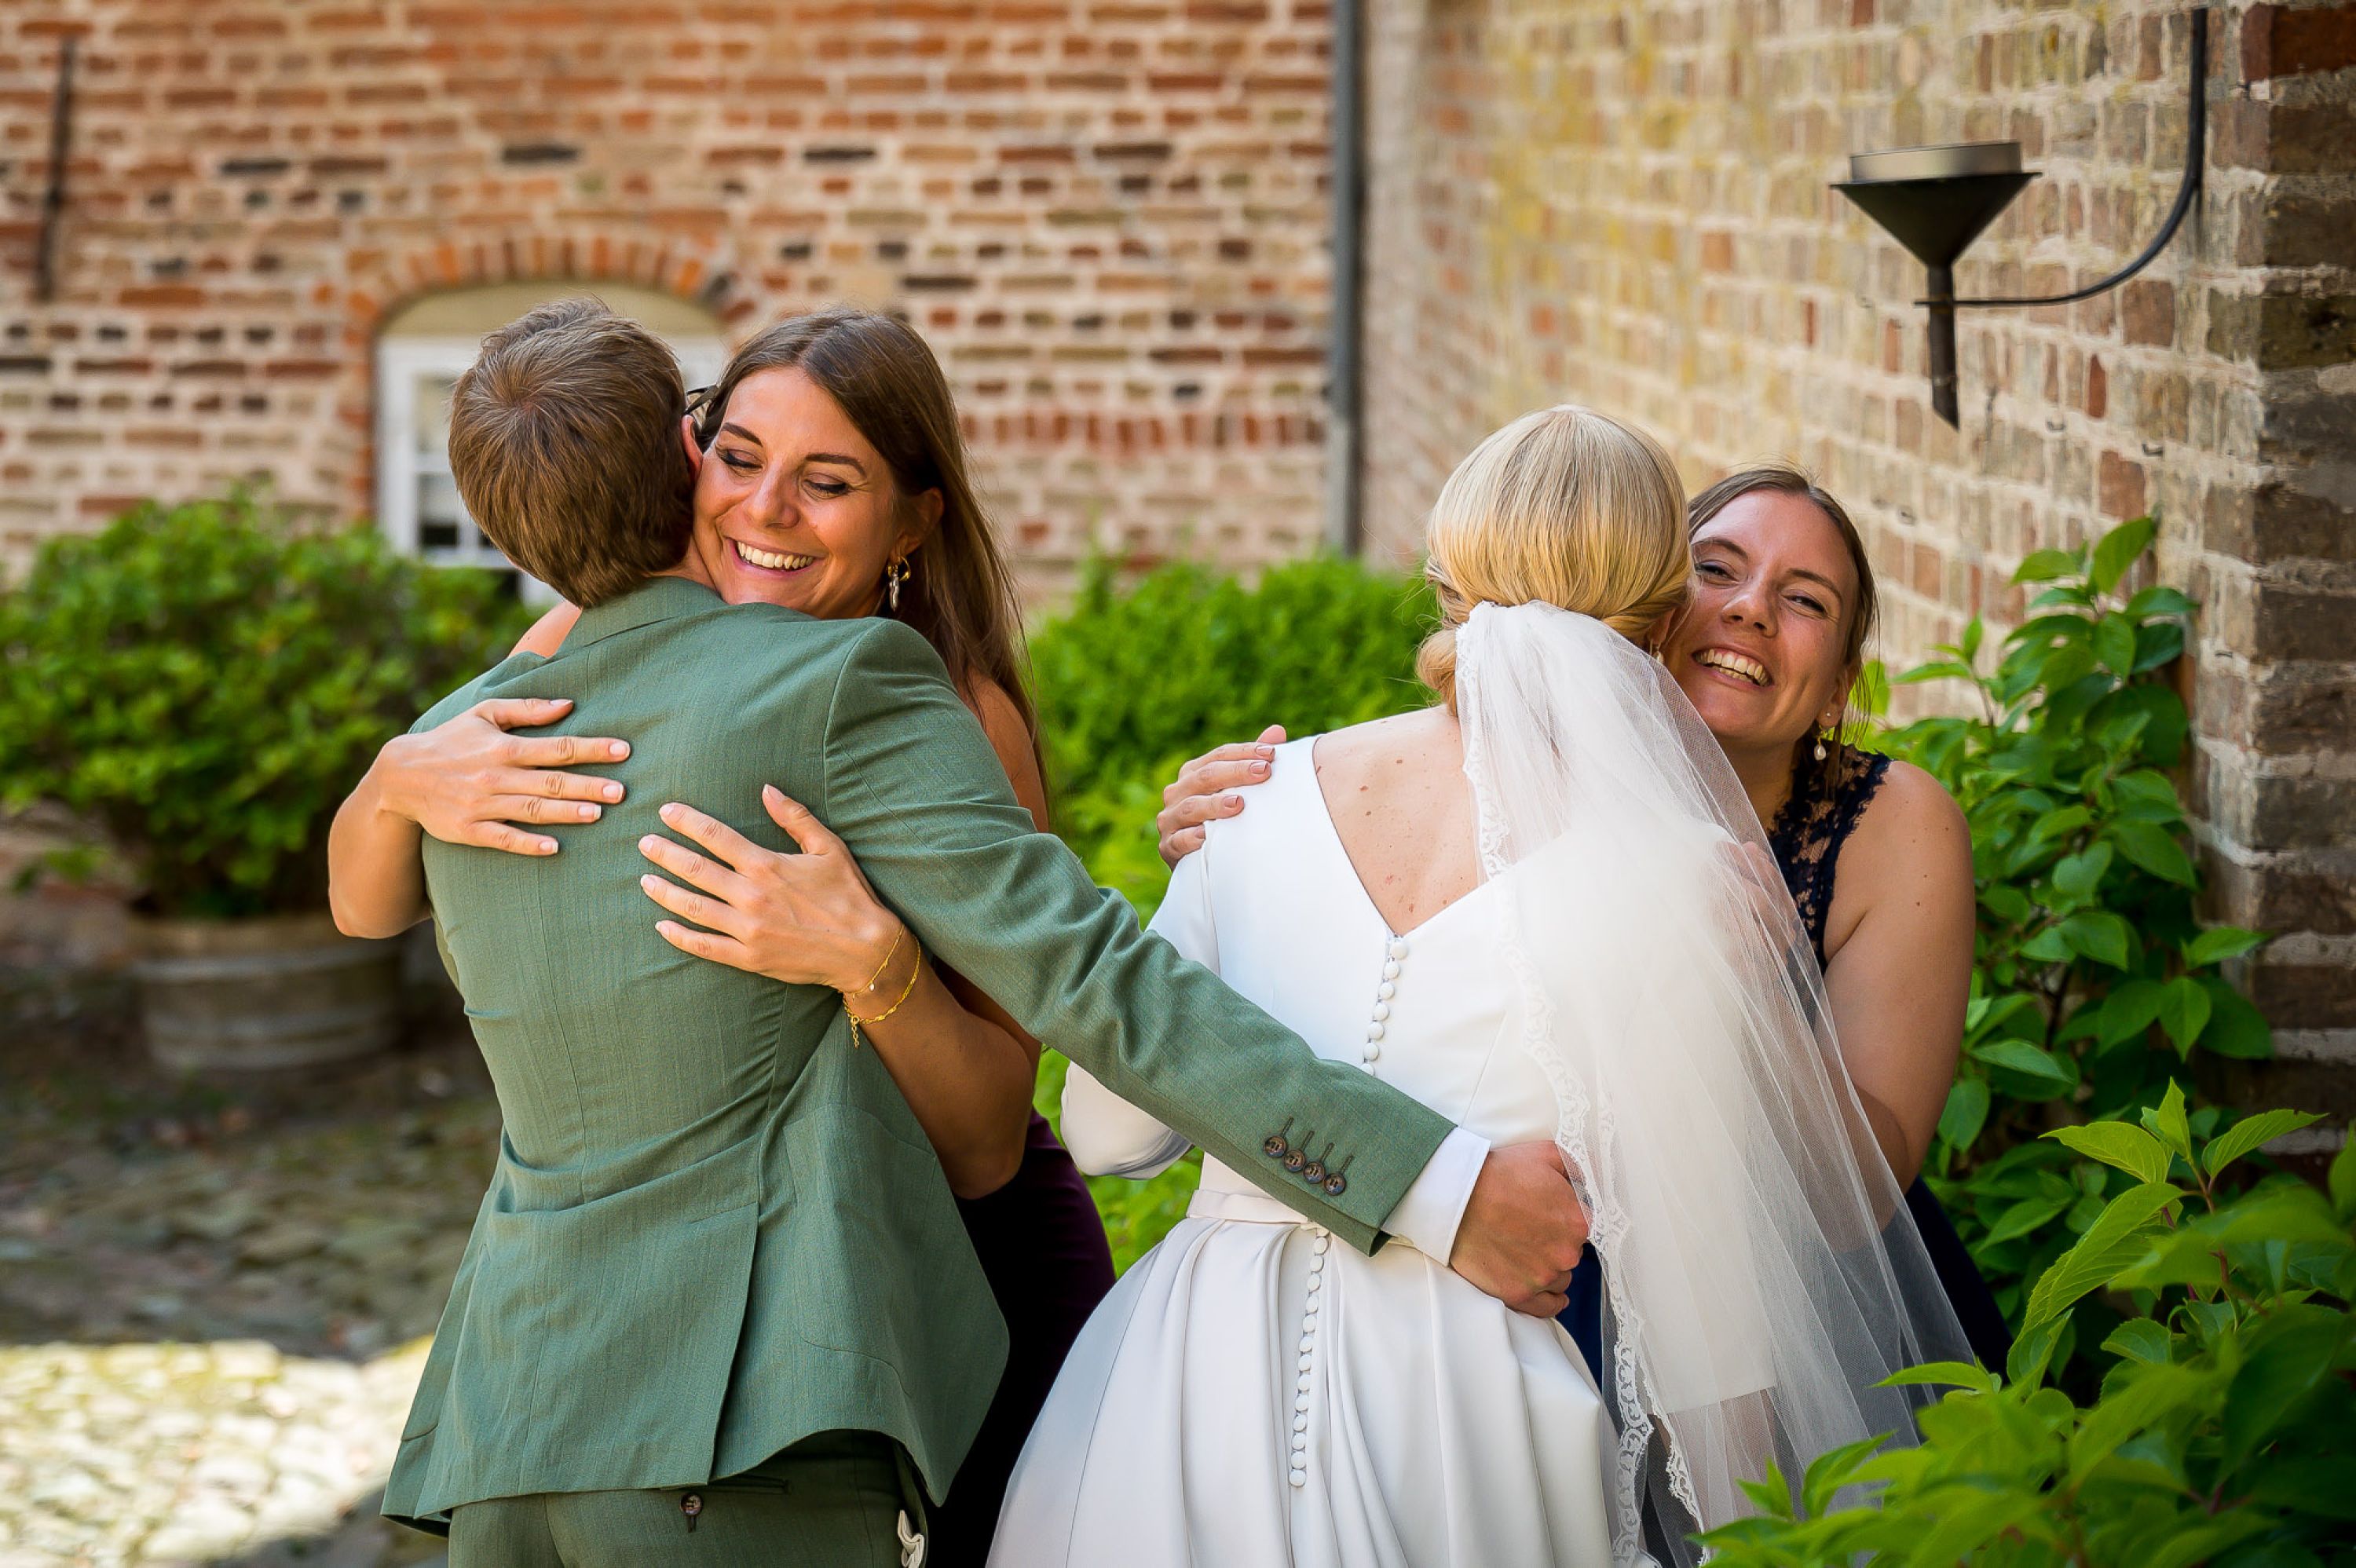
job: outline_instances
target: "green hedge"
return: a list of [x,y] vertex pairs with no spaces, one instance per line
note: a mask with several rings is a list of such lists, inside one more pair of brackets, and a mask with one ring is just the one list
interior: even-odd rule
[[[0,810],[59,804],[130,857],[150,913],[221,918],[325,909],[325,828],[382,742],[444,692],[504,656],[530,617],[489,571],[436,569],[399,556],[365,526],[314,532],[247,494],[177,506],[143,505],[97,535],[49,540],[23,584],[0,594]],[[59,867],[88,869],[98,853],[91,845]]]

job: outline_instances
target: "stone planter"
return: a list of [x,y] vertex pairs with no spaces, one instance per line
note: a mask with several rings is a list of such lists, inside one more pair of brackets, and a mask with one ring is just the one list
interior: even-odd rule
[[396,1038],[400,1020],[401,944],[396,941],[361,941],[341,935],[326,914],[235,921],[154,921],[143,923],[144,955],[134,967],[140,991],[142,1018],[151,1051],[159,1064],[177,1071],[238,1072],[302,1067],[347,1060],[384,1049]]

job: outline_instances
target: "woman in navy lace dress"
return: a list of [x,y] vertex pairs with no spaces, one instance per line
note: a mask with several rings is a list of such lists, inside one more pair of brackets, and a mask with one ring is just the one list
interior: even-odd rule
[[[1908,1190],[1908,1204],[1975,1351],[1990,1366],[2002,1366],[2010,1336],[1990,1292],[1919,1174],[1954,1072],[1970,981],[1975,906],[1969,834],[1959,808],[1927,773],[1847,745],[1838,731],[1877,613],[1875,581],[1859,536],[1840,505],[1795,469],[1773,466],[1740,471],[1696,496],[1688,507],[1695,558],[1693,600],[1656,650],[1732,762],[1760,817],[1820,959],[1842,1052],[1885,1157]],[[1244,809],[1236,789],[1265,775],[1262,751],[1283,735],[1272,730],[1256,745],[1224,746],[1189,763],[1168,791],[1159,823],[1164,857],[1173,862],[1200,843],[1202,822]],[[1601,1284],[1591,1257],[1574,1278],[1564,1324],[1594,1360]]]

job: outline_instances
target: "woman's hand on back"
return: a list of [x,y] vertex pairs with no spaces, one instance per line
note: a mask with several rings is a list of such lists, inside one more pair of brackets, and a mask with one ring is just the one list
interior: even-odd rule
[[1268,779],[1274,748],[1285,741],[1287,732],[1281,725],[1270,725],[1255,742],[1221,745],[1188,762],[1163,793],[1164,807],[1155,817],[1162,858],[1171,866],[1203,846],[1207,821],[1237,815],[1245,806],[1241,796],[1224,793]]
[[667,827],[691,841],[695,848],[653,834],[640,839],[641,853],[678,881],[648,873],[640,881],[649,899],[680,919],[656,923],[659,934],[684,952],[788,984],[821,985],[848,994],[862,993],[889,961],[896,977],[906,973],[893,948],[902,938],[901,922],[878,899],[842,841],[804,807],[772,786],[764,786],[762,801],[771,818],[793,838],[802,853],[785,854],[765,848],[701,810],[669,803],[659,813]]
[[530,856],[554,855],[558,842],[545,833],[525,830],[591,823],[624,796],[624,786],[614,780],[561,770],[621,761],[630,753],[627,742],[609,737],[527,736],[510,732],[556,722],[572,710],[571,699],[490,699],[477,704],[432,730],[388,741],[372,768],[379,808],[408,819],[438,840]]

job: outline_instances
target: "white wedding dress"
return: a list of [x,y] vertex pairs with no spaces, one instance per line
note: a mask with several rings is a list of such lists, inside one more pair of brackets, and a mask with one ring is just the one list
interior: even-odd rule
[[[1502,1568],[1700,1562],[1690,1531],[1723,1527],[1751,1510],[1744,1483],[1854,1443],[1913,1441],[1913,1410],[1935,1391],[1887,1383],[1902,1368],[1970,1355],[1839,1056],[1817,967],[1739,779],[1666,671],[1601,621],[1537,603],[1474,606],[1458,633],[1456,692],[1483,880],[1409,933],[1388,931],[1342,847],[1303,741],[1279,749],[1271,778],[1177,870],[1153,928],[1331,1057],[1381,1077],[1494,1145],[1552,1137],[1587,1208],[1601,1270],[1605,1399],[1558,1326],[1515,1314],[1401,1239],[1365,1258],[1212,1159],[1184,1221],[1115,1286],[1077,1340],[1015,1469],[991,1561],[1001,1568]],[[1064,1137],[1084,1168],[1149,1175],[1183,1155],[1185,1142],[1074,1070],[1066,1093]],[[1471,1185],[1448,1186],[1446,1144],[1387,1222],[1444,1254]],[[1323,1162],[1316,1128],[1284,1126],[1280,1136]],[[1428,1183],[1460,1195],[1441,1221],[1420,1195]]]
[[[1578,1348],[1556,1323],[1515,1313],[1401,1240],[1362,1256],[1215,1159],[1207,1159],[1186,1219],[1122,1277],[1077,1339],[1016,1467],[990,1562],[998,1568],[1115,1564],[1121,1568],[1600,1568],[1612,1560],[1604,1494],[1615,1459],[1615,1430]],[[1304,739],[1284,746],[1242,816],[1212,824],[1204,849],[1180,862],[1151,928],[1304,1038],[1320,1055],[1361,1066],[1498,1146],[1554,1136],[1557,1093],[1523,1045],[1515,987],[1499,955],[1499,881],[1490,880],[1407,933],[1391,933],[1365,891],[1333,827]],[[1188,1144],[1074,1068],[1065,1097],[1063,1136],[1084,1169],[1144,1177],[1168,1167]],[[1294,1126],[1283,1136],[1316,1154],[1316,1129]]]

